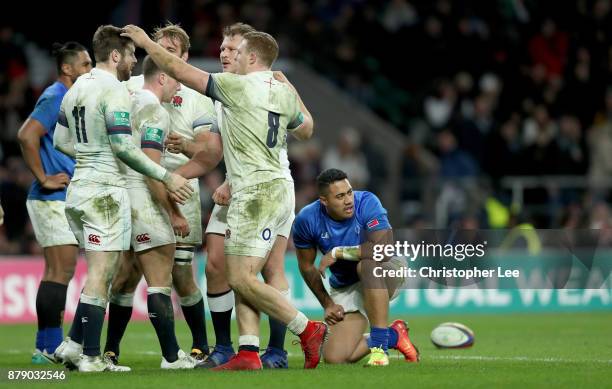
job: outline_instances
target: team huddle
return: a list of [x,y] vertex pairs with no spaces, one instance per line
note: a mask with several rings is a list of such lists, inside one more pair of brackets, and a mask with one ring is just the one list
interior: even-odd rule
[[[381,263],[372,260],[371,245],[392,242],[392,231],[385,209],[373,193],[353,190],[345,173],[331,168],[318,176],[319,199],[304,208],[294,218],[295,196],[287,152],[287,135],[304,141],[313,135],[314,120],[296,90],[283,73],[270,70],[280,51],[275,38],[240,22],[224,28],[220,56],[223,73],[209,73],[188,64],[189,37],[180,26],[169,24],[154,31],[153,40],[139,26],[100,26],[94,34],[92,47],[96,65],[93,69],[86,47],[74,42],[55,47],[59,79],[45,91],[19,132],[24,158],[36,178],[26,203],[38,242],[43,246],[46,267],[37,296],[38,329],[33,363],[57,362],[82,372],[131,371],[120,363],[120,343],[132,313],[134,291],[143,275],[147,283],[147,310],[161,347],[161,369],[252,370],[289,367],[284,345],[286,329],[298,337],[304,356],[304,369],[316,368],[322,358],[328,363],[355,363],[368,355],[366,366],[389,365],[388,349],[397,349],[409,363],[419,361],[419,352],[409,339],[407,324],[399,319],[388,325],[389,301],[398,295],[398,281],[371,280],[372,266],[401,267],[399,259],[387,258]],[[204,298],[194,278],[191,264],[197,247],[202,244],[201,208],[198,178],[214,169],[223,158],[227,171],[226,181],[213,194],[215,205],[205,233],[207,254],[206,270],[207,298],[217,343],[209,350],[205,324]],[[292,305],[283,262],[288,239],[292,230],[302,277],[324,308],[324,322],[310,320]],[[79,247],[85,250],[87,277],[68,336],[64,338],[61,326],[67,286],[73,275]],[[192,335],[191,353],[181,350],[176,339],[171,294],[172,286],[179,297],[181,308]],[[270,340],[265,352],[260,355],[260,311],[269,316]],[[141,76],[132,76],[136,46],[146,50]],[[237,354],[231,340],[231,316],[235,306],[239,333]],[[109,314],[105,348],[99,344],[107,305]],[[328,267],[331,273],[329,292],[322,281]],[[319,267],[314,267],[318,251],[324,254]]]

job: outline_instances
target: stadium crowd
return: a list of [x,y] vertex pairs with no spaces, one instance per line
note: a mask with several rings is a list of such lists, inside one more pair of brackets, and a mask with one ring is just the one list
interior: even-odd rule
[[[322,169],[334,167],[346,170],[356,187],[374,190],[387,179],[398,179],[404,226],[504,227],[525,219],[542,228],[575,227],[603,228],[610,225],[609,190],[601,187],[612,174],[612,7],[611,0],[579,0],[570,2],[523,0],[472,1],[464,0],[314,1],[293,0],[285,2],[257,1],[244,4],[232,1],[159,2],[159,7],[132,0],[113,3],[105,17],[117,25],[137,21],[150,28],[165,19],[179,21],[192,35],[191,57],[218,56],[222,27],[240,19],[277,36],[283,56],[303,61],[397,127],[408,139],[401,161],[401,177],[389,177],[384,152],[372,147],[365,129],[341,128],[319,130],[337,132],[337,144],[324,145],[316,139],[290,148],[298,209],[317,196],[314,178]],[[0,230],[0,253],[40,253],[25,208],[25,200],[32,177],[21,158],[15,134],[41,92],[54,78],[52,62],[47,52],[54,37],[25,35],[13,24],[0,25],[0,193],[6,214],[4,226]],[[571,187],[553,185],[525,190],[523,201],[529,208],[519,209],[502,179],[509,176],[586,176],[586,185]],[[221,168],[202,180],[203,209],[212,209],[211,193],[224,180]],[[65,37],[88,44],[88,30],[83,37]]]

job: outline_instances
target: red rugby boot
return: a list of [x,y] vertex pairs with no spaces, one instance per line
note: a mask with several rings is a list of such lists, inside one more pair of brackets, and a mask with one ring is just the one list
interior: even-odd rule
[[406,361],[411,362],[418,362],[420,359],[420,353],[417,347],[413,345],[409,337],[409,330],[406,324],[403,320],[395,320],[390,327],[392,330],[396,331],[398,335],[398,339],[397,344],[394,348],[404,355]]
[[229,361],[222,365],[209,369],[213,371],[248,370],[262,370],[263,368],[258,352],[241,350],[229,360]]
[[300,344],[304,353],[305,358],[304,369],[312,369],[316,368],[320,361],[322,352],[322,347],[327,337],[328,327],[326,323],[315,321],[309,321],[303,333],[299,335],[300,340]]

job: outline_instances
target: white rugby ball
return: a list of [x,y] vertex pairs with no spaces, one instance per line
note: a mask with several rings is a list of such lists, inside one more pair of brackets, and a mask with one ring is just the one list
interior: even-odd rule
[[474,332],[466,326],[460,323],[451,322],[447,322],[439,325],[432,330],[430,337],[433,344],[439,348],[464,348],[471,347],[474,343]]

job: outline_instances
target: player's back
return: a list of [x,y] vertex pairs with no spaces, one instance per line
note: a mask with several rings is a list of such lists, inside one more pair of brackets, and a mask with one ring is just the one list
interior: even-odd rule
[[219,126],[223,138],[224,156],[231,182],[233,192],[245,187],[280,178],[286,178],[286,167],[283,163],[282,153],[286,148],[286,139],[288,129],[297,127],[301,121],[297,95],[285,84],[275,80],[271,71],[261,71],[242,76],[228,73],[215,74],[207,92],[212,98],[220,101],[223,105]]
[[66,94],[62,103],[62,114],[64,115],[72,136],[75,141],[76,159],[75,173],[72,181],[87,180],[108,185],[125,186],[124,176],[127,167],[115,156],[110,144],[109,135],[125,133],[131,134],[130,123],[130,104],[128,91],[113,74],[95,67],[91,72],[80,76],[73,86]]

